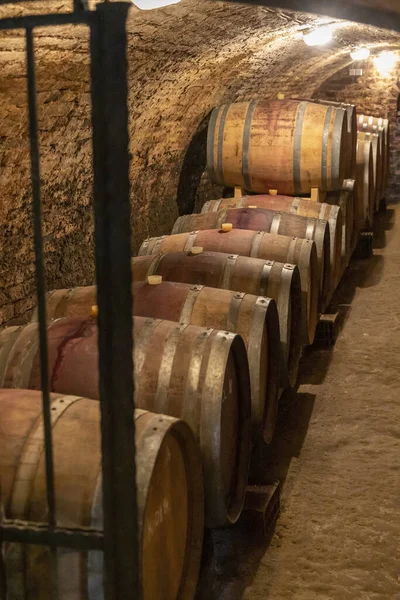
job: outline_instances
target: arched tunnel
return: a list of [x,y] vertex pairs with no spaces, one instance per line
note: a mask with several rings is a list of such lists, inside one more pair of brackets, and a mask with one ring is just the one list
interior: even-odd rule
[[[399,52],[400,38],[396,33],[361,24],[265,7],[207,1],[199,3],[184,0],[179,4],[152,11],[143,11],[131,6],[128,29],[130,149],[131,153],[130,176],[134,232],[133,249],[137,250],[145,237],[169,233],[178,214],[191,212],[205,200],[217,197],[223,193],[214,187],[207,176],[205,155],[207,120],[212,109],[222,103],[256,98],[275,99],[279,92],[287,97],[311,98],[320,94],[356,102],[368,114],[378,108],[395,124],[397,111],[398,71],[381,77],[372,64],[373,55],[384,49]],[[77,26],[36,30],[36,38],[39,121],[48,283],[51,288],[92,283],[94,274],[91,153],[90,79],[87,29]],[[35,305],[33,264],[30,259],[28,130],[23,36],[9,32],[1,38],[0,56],[2,73],[1,169],[0,174],[2,242],[13,251],[1,250],[1,271],[6,281],[0,305],[0,323],[22,316]],[[334,41],[327,47],[310,48],[303,43],[301,33],[322,22],[334,24]],[[357,45],[371,48],[371,57],[361,77],[349,77],[348,69],[352,62],[348,52]],[[342,73],[346,87],[327,84]],[[65,10],[64,4],[46,2],[46,9]],[[390,189],[398,191],[398,186],[393,169]],[[14,9],[14,15],[29,11],[23,5]],[[32,3],[38,13],[43,9],[43,3]],[[10,14],[10,7],[2,7],[3,14]]]
[[[212,109],[223,104],[256,100],[296,99],[304,101],[325,100],[355,105],[358,113],[387,119],[390,126],[389,174],[383,199],[369,228],[363,227],[333,292],[332,310],[317,303],[319,326],[325,317],[334,340],[322,347],[302,342],[298,384],[284,390],[277,374],[277,431],[268,445],[250,447],[260,468],[262,486],[281,483],[281,516],[270,528],[264,513],[260,522],[264,535],[240,519],[233,528],[210,527],[197,544],[200,575],[197,590],[191,594],[146,594],[148,600],[400,600],[398,546],[400,519],[398,364],[400,320],[397,309],[400,259],[399,225],[400,155],[400,0],[251,0],[245,1],[184,0],[153,10],[142,10],[131,0],[127,26],[129,173],[132,236],[130,253],[135,256],[146,238],[170,234],[177,217],[200,212],[206,201],[233,196],[235,190],[214,183],[207,168],[207,131]],[[37,105],[44,252],[47,290],[96,285],[90,37],[87,26],[67,24],[34,29]],[[32,327],[37,300],[32,209],[29,114],[27,96],[26,41],[23,29],[0,29],[0,400],[4,385],[1,374],[10,368],[14,379],[20,377],[2,335],[13,327]],[[73,0],[0,1],[0,19],[67,12]],[[60,600],[101,600],[107,596],[86,585],[86,577],[62,553],[57,575],[68,592],[69,564],[80,593],[60,595]],[[156,550],[172,564],[161,576],[148,569],[148,578],[168,587],[176,574],[164,538]],[[333,39],[325,45],[307,46],[303,35],[328,25]],[[17,444],[11,418],[3,423],[0,401],[0,444],[12,438],[6,452]],[[174,353],[163,358],[165,390],[174,376],[181,383],[185,375],[173,373]],[[73,455],[74,418],[61,445],[63,456]],[[32,345],[27,342],[20,354],[23,375],[35,363],[30,354]],[[167,394],[154,373],[148,374],[148,383],[164,401]],[[180,528],[189,510],[182,500],[174,516]],[[154,347],[138,360],[144,372],[159,348]],[[91,450],[83,423],[79,431],[82,454]],[[221,405],[232,393],[232,379],[223,379]],[[377,58],[389,52],[393,61],[391,69],[380,69]],[[85,478],[72,468],[81,502]],[[362,61],[351,57],[352,51],[366,47],[371,53]],[[238,431],[242,414],[236,406],[229,416]],[[196,292],[209,283],[178,280]],[[29,588],[28,600],[53,597]],[[38,582],[45,571],[33,563],[28,565]],[[0,521],[0,598],[2,594],[2,525]],[[0,464],[0,488],[4,465],[10,481],[8,456]],[[81,391],[50,389],[55,392],[80,397]],[[183,366],[192,349],[187,341],[181,359]],[[91,323],[99,316],[99,308],[93,299]],[[98,363],[83,363],[92,378]],[[229,313],[228,325],[239,313],[236,303]],[[64,359],[63,347],[54,362],[57,370]],[[24,505],[26,520],[37,505]],[[289,259],[282,262],[284,268],[296,268]],[[184,328],[194,324],[170,318]],[[92,437],[99,446],[99,426]],[[100,2],[88,0],[92,11]],[[204,373],[197,370],[197,385]],[[37,485],[43,492],[44,476]],[[41,389],[37,382],[28,389]]]

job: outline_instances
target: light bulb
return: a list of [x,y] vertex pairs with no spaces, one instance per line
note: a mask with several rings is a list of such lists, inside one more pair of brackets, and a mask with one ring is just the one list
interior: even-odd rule
[[356,61],[360,60],[364,60],[368,58],[370,55],[370,50],[367,48],[357,48],[350,53],[351,58]]
[[160,8],[180,2],[180,0],[132,0],[133,4],[137,7],[142,10],[150,10]]
[[389,74],[394,68],[398,60],[396,55],[392,52],[384,52],[374,58],[374,64],[378,71],[382,74]]
[[324,26],[314,30],[307,34],[303,34],[303,41],[309,46],[313,46],[322,45],[326,44],[332,40],[332,30],[330,26]]

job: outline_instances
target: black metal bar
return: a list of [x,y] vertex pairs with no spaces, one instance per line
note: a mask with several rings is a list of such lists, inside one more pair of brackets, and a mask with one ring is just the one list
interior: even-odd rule
[[36,278],[38,317],[38,324],[40,347],[40,365],[43,413],[46,478],[46,490],[49,526],[54,527],[56,522],[55,511],[54,473],[50,398],[48,367],[47,331],[46,318],[46,296],[45,273],[43,250],[40,186],[40,170],[39,147],[37,129],[36,87],[33,32],[29,27],[26,31],[27,70],[28,104],[29,108],[29,127],[31,166],[32,200]]
[[396,31],[400,31],[400,12],[396,12],[386,9],[380,5],[375,8],[362,5],[349,3],[348,0],[243,0],[227,0],[233,2],[261,6],[267,6],[273,8],[310,13],[363,23],[377,27]]
[[138,564],[138,547],[133,402],[133,366],[130,219],[127,84],[126,25],[129,3],[102,3],[96,7],[98,22],[91,30],[91,59],[93,146],[96,266],[99,338],[100,403],[101,407],[105,573],[105,597],[109,600],[124,600],[141,597]]
[[[13,29],[23,29],[50,26],[58,26],[74,24],[83,24],[90,25],[93,21],[95,13],[92,11],[78,11],[74,12],[55,14],[31,15],[20,17],[15,17],[5,18],[0,20],[0,30]],[[0,2],[3,4],[4,0]]]
[[37,523],[33,524],[28,522],[16,520],[4,520],[1,524],[1,528],[0,533],[2,541],[18,543],[47,545],[55,547],[56,546],[80,550],[103,550],[103,534],[99,531],[88,528],[59,528],[49,529],[48,524]]

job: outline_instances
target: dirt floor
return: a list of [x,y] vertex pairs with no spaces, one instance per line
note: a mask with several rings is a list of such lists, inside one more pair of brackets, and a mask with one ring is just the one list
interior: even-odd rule
[[310,349],[302,360],[299,392],[283,399],[280,411],[277,435],[263,458],[264,480],[283,479],[282,511],[269,547],[253,530],[242,533],[238,527],[225,531],[214,531],[209,534],[206,558],[199,594],[200,600],[290,600],[400,600],[400,206],[390,208],[377,217],[374,256],[367,260],[353,260],[335,296],[336,303],[345,305],[346,320],[333,350]]

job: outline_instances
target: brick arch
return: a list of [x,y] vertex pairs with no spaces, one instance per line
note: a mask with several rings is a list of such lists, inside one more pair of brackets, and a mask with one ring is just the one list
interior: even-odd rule
[[[259,97],[274,98],[279,91],[288,96],[311,97],[327,78],[346,65],[350,46],[355,43],[394,43],[400,39],[396,34],[353,23],[336,23],[335,41],[330,48],[307,48],[301,39],[301,30],[326,22],[327,18],[264,8],[209,1],[185,0],[180,4],[157,11],[141,12],[133,7],[128,28],[129,90],[132,220],[135,225],[134,251],[146,236],[169,233],[179,210],[188,210],[194,203],[219,194],[204,174],[204,128],[211,109],[219,103]],[[37,31],[39,125],[42,148],[42,172],[48,281],[50,287],[84,285],[93,282],[93,229],[91,203],[91,160],[89,70],[87,51],[88,41],[85,28],[71,28]],[[0,271],[6,283],[0,293],[0,324],[25,313],[35,304],[30,232],[30,202],[24,54],[21,37],[0,36],[1,94],[0,198]],[[56,10],[66,3],[48,1],[14,7],[17,11]],[[2,17],[8,9],[3,6],[0,10]]]
[[399,61],[396,68],[388,75],[380,75],[374,66],[372,55],[369,60],[362,63],[363,75],[359,77],[354,77],[349,74],[350,63],[327,78],[314,93],[314,97],[318,97],[340,101],[347,101],[356,105],[360,112],[377,116],[382,116],[389,119],[391,131],[390,177],[386,197],[387,201],[398,201],[398,195],[400,191],[400,162],[399,158],[400,140],[400,120],[398,116],[398,107],[400,87],[400,49],[397,44],[378,46],[378,49],[391,50],[397,53]]

